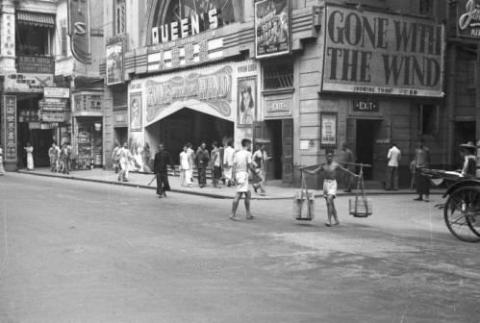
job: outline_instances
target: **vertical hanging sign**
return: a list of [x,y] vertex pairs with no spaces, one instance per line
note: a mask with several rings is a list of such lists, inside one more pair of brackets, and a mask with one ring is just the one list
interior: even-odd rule
[[73,56],[80,62],[84,64],[90,64],[92,60],[91,54],[90,31],[90,23],[89,0],[68,0],[68,20],[69,33],[71,44],[71,51]]
[[12,95],[4,95],[2,98],[3,113],[2,117],[3,121],[3,127],[4,131],[3,136],[3,145],[5,153],[4,158],[6,162],[17,162],[17,124],[16,122],[17,118],[16,114],[17,100],[16,96]]

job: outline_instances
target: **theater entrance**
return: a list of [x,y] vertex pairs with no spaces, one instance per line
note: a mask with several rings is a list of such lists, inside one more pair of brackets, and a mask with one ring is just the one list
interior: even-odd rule
[[184,144],[190,142],[195,150],[202,142],[206,142],[208,151],[211,151],[211,146],[212,142],[217,141],[220,145],[225,138],[233,138],[234,132],[234,123],[230,121],[216,117],[187,108],[183,108],[151,125],[146,128],[147,139],[151,147],[157,147],[159,143],[164,143],[172,156],[174,163],[178,165],[179,159],[178,155],[181,151]]

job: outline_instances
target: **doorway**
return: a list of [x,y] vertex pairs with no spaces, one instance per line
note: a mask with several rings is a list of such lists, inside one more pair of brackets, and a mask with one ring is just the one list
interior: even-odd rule
[[[358,119],[356,126],[356,150],[355,154],[357,163],[360,163],[372,165],[374,164],[375,146],[378,130],[381,123],[381,120],[376,120]],[[373,171],[373,167],[364,168],[364,176],[365,180],[372,180],[374,172]]]
[[150,146],[156,148],[160,142],[165,144],[166,148],[170,153],[174,163],[179,164],[179,154],[186,143],[191,143],[195,149],[204,141],[207,145],[207,149],[211,151],[211,144],[215,141],[220,145],[225,138],[233,138],[234,130],[234,123],[230,121],[222,119],[187,108],[183,108],[175,113],[147,127],[146,130]]
[[114,128],[114,137],[115,143],[119,143],[117,144],[122,145],[127,142],[128,142],[128,127],[118,127]]
[[26,153],[24,147],[26,147],[27,143],[31,144],[34,150],[33,153],[34,163],[35,167],[50,167],[50,162],[48,154],[48,151],[52,144],[54,139],[53,129],[29,129],[28,123],[18,123],[18,147],[19,157],[18,165],[20,169],[26,167]]

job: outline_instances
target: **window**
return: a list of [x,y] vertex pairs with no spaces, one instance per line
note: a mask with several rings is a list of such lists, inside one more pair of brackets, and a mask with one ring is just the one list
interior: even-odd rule
[[294,80],[294,74],[293,59],[280,59],[278,60],[271,60],[266,63],[263,68],[264,74],[264,90],[272,89],[292,88]]
[[437,135],[439,128],[439,110],[438,106],[431,104],[420,105],[419,121],[420,133],[422,135]]
[[36,27],[22,24],[18,24],[17,27],[16,37],[17,43],[16,47],[17,55],[38,56],[45,56],[50,55],[50,29],[48,28]]
[[115,2],[115,12],[114,29],[114,33],[115,35],[122,34],[126,32],[126,5],[125,0],[114,0]]
[[423,15],[428,15],[432,13],[432,7],[433,5],[432,0],[420,0],[419,9],[419,13]]

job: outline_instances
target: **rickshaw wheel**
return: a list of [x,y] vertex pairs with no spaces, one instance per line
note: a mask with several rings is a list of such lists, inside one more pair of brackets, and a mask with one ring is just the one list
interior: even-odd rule
[[480,187],[470,186],[465,186],[453,191],[448,198],[444,208],[444,219],[448,229],[455,237],[462,241],[469,242],[480,242]]

